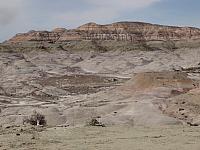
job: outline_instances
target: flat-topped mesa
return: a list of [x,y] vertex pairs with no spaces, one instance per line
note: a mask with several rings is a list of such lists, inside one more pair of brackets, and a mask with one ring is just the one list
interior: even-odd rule
[[100,25],[95,23],[88,23],[81,26],[76,29],[79,30],[86,31],[90,32],[88,31],[97,32],[108,32],[121,33],[125,31],[129,31],[127,30],[131,28],[136,28],[141,27],[148,24],[149,25],[151,25],[147,23],[135,22],[118,22],[116,23],[104,25]]
[[9,41],[8,39],[8,43],[18,43],[30,41],[45,42],[49,42],[53,43],[57,41],[60,37],[62,33],[63,32],[59,32],[51,31],[53,32],[45,31],[30,31],[27,33],[21,33],[16,35],[12,38]]
[[127,41],[135,43],[142,41],[163,41],[172,40],[170,41],[193,40],[200,39],[200,29],[196,28],[186,27],[179,27],[169,26],[157,25],[148,23],[136,22],[119,22],[105,25],[101,25],[94,23],[89,23],[81,26],[76,29],[69,30],[62,28],[57,28],[50,32],[46,31],[33,31],[26,33],[22,34],[18,34],[6,42],[8,43],[18,43],[28,41],[32,41],[49,42],[53,43],[58,42],[86,40],[104,40],[123,41]]
[[36,31],[32,30],[26,33],[21,33],[17,34],[13,37],[7,41],[5,42],[9,44],[10,43],[21,43],[29,41],[29,42],[33,41],[38,42],[49,42],[53,43],[57,41],[60,37],[62,33],[63,32],[58,32],[58,30],[50,32],[48,31]]
[[135,41],[142,40],[150,41],[159,40],[186,40],[190,39],[194,40],[195,39],[200,39],[200,29],[188,27],[178,27],[170,26],[156,25],[147,23],[137,22],[117,22],[119,23],[115,23],[106,25],[100,25],[93,23],[89,23],[79,27],[77,30],[84,31],[88,33],[88,37],[84,37],[87,39],[115,40]]

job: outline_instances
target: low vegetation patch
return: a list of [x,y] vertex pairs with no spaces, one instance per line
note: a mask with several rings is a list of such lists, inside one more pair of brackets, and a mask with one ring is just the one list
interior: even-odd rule
[[44,115],[43,115],[38,112],[34,111],[32,115],[23,121],[25,122],[32,125],[37,126],[45,126],[47,123]]
[[96,126],[105,127],[105,124],[102,123],[97,120],[97,119],[94,118],[92,119],[88,122],[89,127],[90,126]]

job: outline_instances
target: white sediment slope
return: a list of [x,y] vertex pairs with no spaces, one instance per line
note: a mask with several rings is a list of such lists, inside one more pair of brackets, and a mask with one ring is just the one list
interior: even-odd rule
[[[22,124],[24,118],[30,115],[35,110],[45,115],[49,126],[53,126],[62,124],[75,125],[84,125],[92,118],[99,118],[104,123],[108,125],[119,124],[142,125],[146,126],[151,125],[179,124],[184,121],[162,112],[165,105],[165,100],[172,96],[172,91],[183,91],[186,89],[191,89],[196,88],[196,84],[200,77],[194,74],[190,74],[190,78],[196,77],[194,82],[186,76],[188,74],[178,75],[180,79],[176,77],[178,73],[173,71],[181,68],[198,67],[200,62],[200,49],[180,49],[173,51],[164,51],[160,50],[152,51],[129,51],[125,52],[119,51],[109,51],[104,53],[92,52],[72,52],[60,50],[48,52],[46,51],[31,51],[22,53],[18,52],[2,52],[0,56],[0,105],[1,109],[0,120],[0,125],[11,124]],[[136,80],[140,75],[144,77],[141,80],[143,85],[139,86]],[[141,74],[147,72],[154,72],[149,79],[149,74]],[[158,72],[164,72],[161,76]],[[144,88],[141,86],[147,86]]]

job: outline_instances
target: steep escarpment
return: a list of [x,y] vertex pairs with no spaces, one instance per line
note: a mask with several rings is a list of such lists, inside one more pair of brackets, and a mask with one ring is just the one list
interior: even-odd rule
[[5,43],[12,43],[17,44],[15,43],[34,42],[45,42],[53,44],[58,43],[64,43],[72,41],[109,41],[114,42],[116,41],[127,42],[130,44],[147,44],[151,45],[153,43],[154,47],[156,42],[163,44],[163,42],[168,46],[172,48],[176,47],[176,46],[180,47],[181,44],[186,44],[185,46],[187,47],[189,43],[194,43],[198,45],[200,38],[200,29],[196,28],[188,27],[183,27],[165,26],[139,22],[119,22],[105,25],[101,25],[94,23],[89,23],[81,26],[75,29],[68,30],[63,28],[58,28],[51,31],[31,31],[27,33],[18,34]]
[[186,27],[178,27],[168,26],[156,25],[147,23],[133,22],[118,22],[120,23],[115,23],[107,25],[100,25],[93,23],[89,23],[82,26],[77,29],[81,31],[85,31],[90,34],[89,35],[89,36],[84,38],[98,39],[103,40],[118,40],[131,41],[133,42],[141,40],[148,40],[146,41],[153,40],[169,40],[167,39],[174,40],[195,39],[196,39],[200,38],[200,30],[196,28]]
[[94,39],[99,40],[119,40],[130,41],[135,42],[141,40],[169,40],[167,39],[174,40],[182,40],[191,39],[195,40],[200,38],[200,30],[196,28],[186,27],[182,27],[164,26],[145,23],[133,22],[118,22],[120,23],[116,23],[105,25],[100,25],[93,23],[89,23],[81,26],[76,29],[72,30],[68,30],[61,28],[56,29],[50,32],[46,31],[31,31],[27,33],[23,34],[17,34],[16,36],[9,40],[9,42],[32,41],[50,41],[54,42],[58,41],[77,40],[90,40]]

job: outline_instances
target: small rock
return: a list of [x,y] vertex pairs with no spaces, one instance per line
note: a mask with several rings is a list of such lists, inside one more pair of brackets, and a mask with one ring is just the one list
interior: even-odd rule
[[179,107],[179,111],[184,111],[186,109],[180,108]]
[[7,129],[11,128],[11,126],[9,125],[4,127]]

